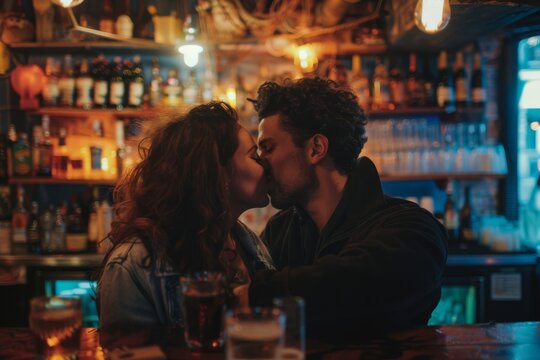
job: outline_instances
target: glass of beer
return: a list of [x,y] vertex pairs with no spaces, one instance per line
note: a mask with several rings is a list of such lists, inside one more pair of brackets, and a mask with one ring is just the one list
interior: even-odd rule
[[286,317],[286,322],[284,346],[281,352],[281,360],[303,360],[305,357],[305,302],[302,297],[288,296],[284,297],[274,298],[273,305],[284,313]]
[[281,350],[284,344],[285,316],[278,308],[244,308],[243,309],[229,310],[225,318],[227,338],[226,351],[226,358],[230,360],[251,359],[255,359],[276,360],[281,358]]
[[31,299],[29,321],[31,330],[42,340],[45,346],[45,353],[47,359],[52,356],[55,358],[70,358],[77,350],[79,345],[80,331],[82,321],[81,298],[52,297],[38,297]]
[[184,334],[187,345],[190,349],[204,351],[219,349],[223,344],[224,333],[223,328],[223,318],[225,310],[227,297],[225,278],[221,273],[215,272],[201,272],[185,275],[180,278],[180,282],[182,291],[182,307],[184,326]]

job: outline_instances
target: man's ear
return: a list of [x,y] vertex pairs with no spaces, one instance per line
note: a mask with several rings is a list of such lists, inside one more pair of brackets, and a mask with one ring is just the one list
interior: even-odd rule
[[326,156],[328,152],[329,143],[327,137],[321,134],[314,134],[308,141],[306,145],[306,149],[308,158],[311,164],[316,164],[320,162]]

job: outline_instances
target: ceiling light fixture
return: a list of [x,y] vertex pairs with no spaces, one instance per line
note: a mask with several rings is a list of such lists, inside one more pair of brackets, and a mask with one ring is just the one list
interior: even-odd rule
[[416,26],[422,31],[429,34],[434,34],[444,29],[448,25],[451,15],[449,0],[418,0],[418,2],[415,9],[414,16]]

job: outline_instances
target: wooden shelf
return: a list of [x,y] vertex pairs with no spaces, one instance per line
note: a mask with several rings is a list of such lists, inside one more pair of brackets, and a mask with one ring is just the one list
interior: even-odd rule
[[30,112],[31,115],[48,115],[56,117],[77,117],[81,118],[86,117],[97,117],[101,116],[105,117],[126,118],[130,117],[133,118],[148,118],[163,115],[179,113],[185,111],[191,107],[185,106],[183,107],[172,107],[150,108],[142,108],[138,109],[134,108],[127,108],[122,110],[106,109],[88,109],[88,110],[77,108],[47,107],[43,107]]
[[44,42],[30,42],[14,43],[9,45],[10,48],[19,52],[31,53],[40,52],[38,53],[75,52],[94,52],[115,50],[119,52],[142,53],[163,53],[178,54],[174,45],[169,45],[159,44],[149,40],[140,39],[144,41],[137,42],[135,39],[133,42],[113,41],[84,41],[80,42],[72,41]]
[[507,176],[505,174],[483,173],[429,173],[425,174],[391,174],[381,175],[381,181],[405,181],[440,180],[468,180],[491,179],[503,179]]
[[41,184],[52,185],[93,185],[114,186],[117,180],[110,180],[88,179],[65,179],[32,177],[13,177],[8,180],[10,184],[17,184],[37,185]]
[[468,107],[458,107],[448,111],[437,107],[411,107],[409,108],[401,108],[393,110],[382,110],[372,111],[367,113],[368,118],[373,118],[397,116],[429,115],[438,116],[443,120],[458,117],[473,118],[483,116],[485,112],[484,108]]

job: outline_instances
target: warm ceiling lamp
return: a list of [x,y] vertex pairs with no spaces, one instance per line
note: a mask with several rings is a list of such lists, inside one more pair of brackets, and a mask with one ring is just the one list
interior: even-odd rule
[[196,66],[199,60],[199,54],[203,52],[203,47],[196,42],[196,38],[197,30],[194,25],[191,15],[187,15],[185,20],[183,29],[185,36],[185,40],[183,44],[178,47],[178,51],[183,55],[184,62],[188,67],[192,67]]
[[448,25],[451,14],[449,0],[418,0],[415,10],[414,17],[416,26],[422,31],[429,34],[434,34],[444,29]]
[[10,77],[11,84],[13,88],[20,96],[20,108],[24,110],[29,109],[34,109],[38,107],[39,103],[36,97],[43,89],[45,82],[45,76],[42,69],[36,65],[19,65],[11,72]]
[[294,58],[294,64],[300,68],[302,72],[307,73],[314,72],[317,68],[318,64],[318,60],[316,52],[312,44],[305,44],[300,46],[295,49]]
[[52,0],[53,3],[60,6],[65,8],[69,8],[77,6],[81,4],[84,0]]

